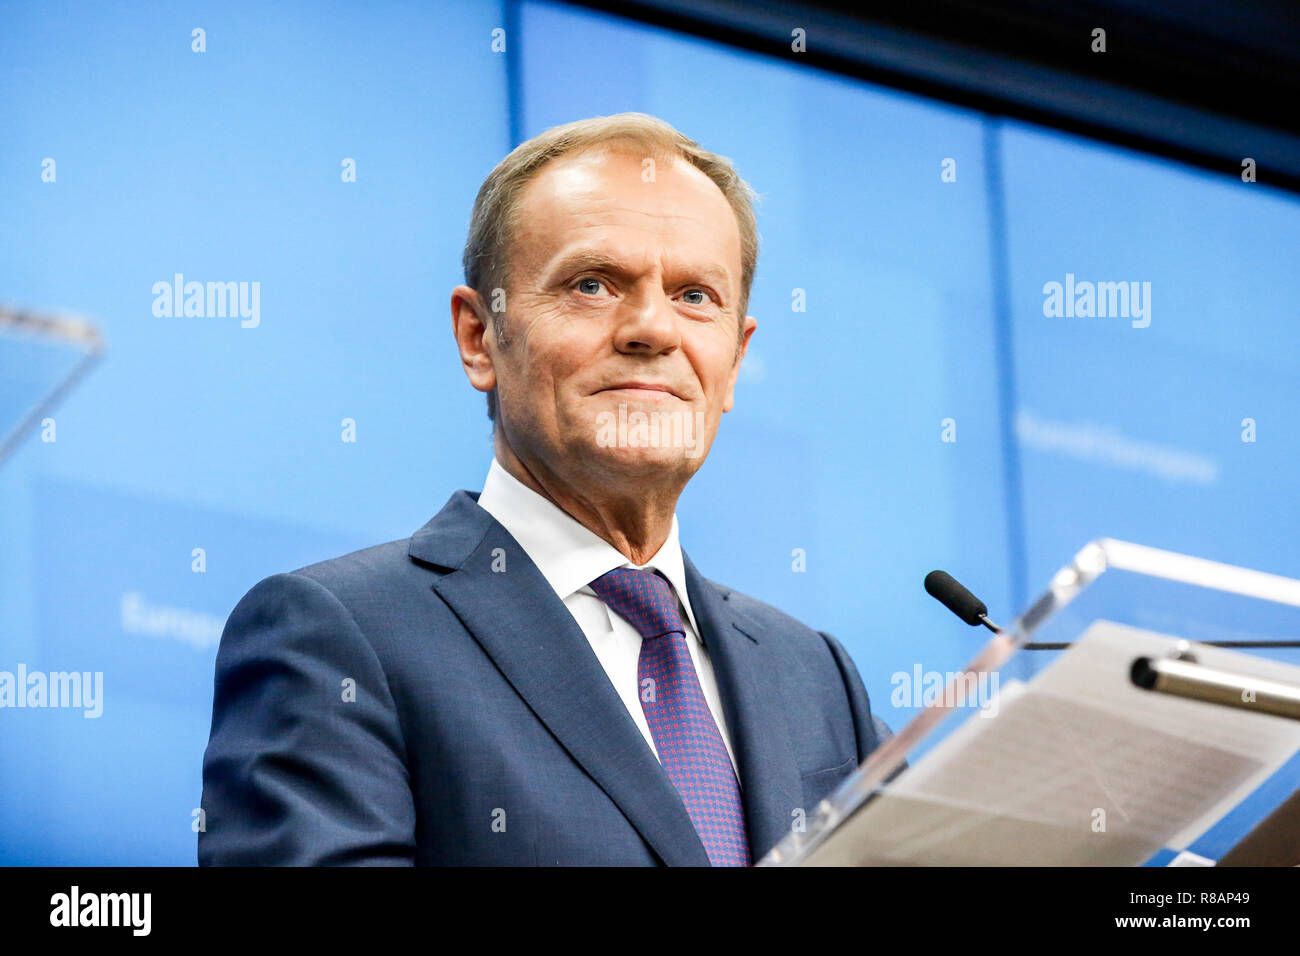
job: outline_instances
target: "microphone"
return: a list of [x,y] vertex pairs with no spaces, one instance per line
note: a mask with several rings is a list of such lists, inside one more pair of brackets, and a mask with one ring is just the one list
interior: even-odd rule
[[995,633],[1002,633],[1002,629],[988,619],[986,605],[945,571],[935,570],[927,575],[924,581],[925,590],[967,624],[973,626],[982,624]]

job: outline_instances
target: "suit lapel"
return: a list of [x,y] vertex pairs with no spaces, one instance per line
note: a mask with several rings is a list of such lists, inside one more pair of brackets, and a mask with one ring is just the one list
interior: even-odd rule
[[[777,686],[782,677],[777,666],[771,662],[758,638],[762,630],[728,600],[730,592],[704,579],[683,552],[688,594],[718,683],[725,718],[738,763],[751,853],[755,862],[789,832],[794,819],[791,812],[803,803],[802,785]],[[777,639],[768,633],[761,634],[765,641]],[[813,808],[803,808],[810,816]]]
[[411,557],[449,570],[432,585],[550,732],[606,793],[667,865],[709,865],[708,857],[678,793],[626,709],[572,615],[514,538],[476,503],[477,496],[459,490],[437,516],[411,538]]

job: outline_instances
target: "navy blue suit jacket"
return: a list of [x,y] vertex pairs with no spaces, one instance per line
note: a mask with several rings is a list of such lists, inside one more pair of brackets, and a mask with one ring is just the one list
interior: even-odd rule
[[[203,764],[204,828],[198,836],[199,864],[338,864],[709,865],[704,848],[673,785],[632,719],[570,612],[511,535],[463,490],[410,539],[384,544],[259,582],[233,609],[218,649],[211,733]],[[738,766],[752,856],[757,861],[891,733],[872,713],[861,678],[840,643],[771,607],[702,577],[687,556],[684,560],[689,599],[713,666]]]

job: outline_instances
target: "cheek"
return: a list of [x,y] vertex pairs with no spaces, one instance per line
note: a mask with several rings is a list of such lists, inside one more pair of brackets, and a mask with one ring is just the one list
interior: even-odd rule
[[571,408],[583,398],[579,385],[586,367],[575,348],[568,348],[562,343],[555,343],[544,351],[538,350],[530,353],[520,370],[521,374],[516,386],[524,401],[534,408],[538,418],[558,418],[562,420],[572,415]]
[[563,353],[555,349],[553,343],[539,342],[537,336],[520,337],[515,340],[509,359],[515,382],[515,391],[527,393],[536,398],[539,393],[549,390],[549,383],[560,372],[564,359]]
[[591,384],[594,379],[593,372],[603,361],[603,354],[590,340],[573,336],[566,336],[549,342],[545,352],[536,356],[538,382],[546,382],[546,387],[571,400],[580,392],[582,383]]
[[735,353],[734,342],[710,341],[708,349],[696,352],[693,362],[701,383],[709,397],[711,403],[719,404],[725,401],[727,388],[734,364]]

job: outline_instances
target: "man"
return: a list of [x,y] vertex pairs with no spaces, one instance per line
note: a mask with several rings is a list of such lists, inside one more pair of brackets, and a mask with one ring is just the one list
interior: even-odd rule
[[732,404],[739,367],[757,322],[745,313],[759,247],[749,189],[729,164],[653,117],[632,113],[567,124],[519,146],[488,176],[476,199],[465,256],[466,282],[451,294],[453,331],[470,385],[487,394],[495,452],[481,495],[460,491],[413,537],[263,580],[231,614],[218,654],[212,732],[204,763],[202,864],[595,864],[746,865],[758,860],[887,737],[851,660],[837,641],[756,600],[704,578],[680,548],[675,507]]

